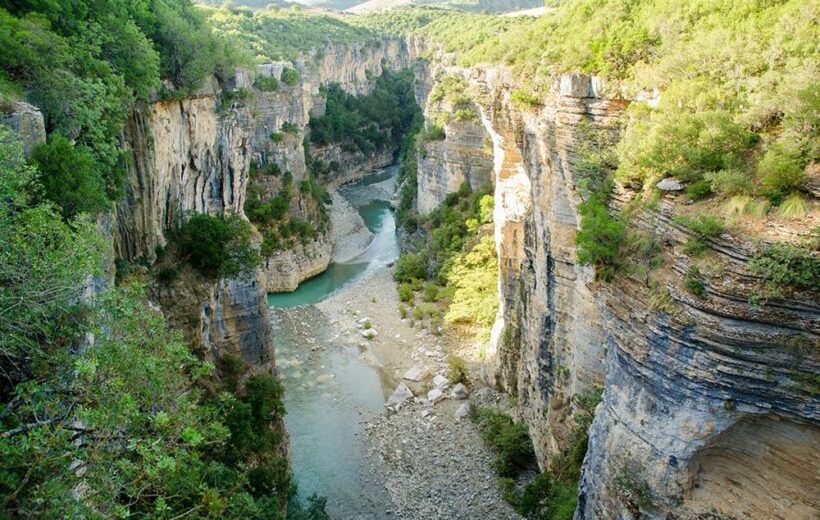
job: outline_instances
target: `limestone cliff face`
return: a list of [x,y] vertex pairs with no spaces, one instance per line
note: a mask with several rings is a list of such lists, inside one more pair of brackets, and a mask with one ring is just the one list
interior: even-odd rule
[[[477,108],[471,104],[461,110],[466,116],[462,117],[456,116],[459,110],[446,100],[433,100],[430,96],[430,89],[424,84],[430,80],[421,76],[418,83],[423,87],[417,90],[417,100],[423,108],[428,125],[441,124],[445,134],[444,140],[429,140],[421,145],[418,152],[418,186],[417,203],[419,212],[427,214],[440,205],[448,193],[457,191],[464,182],[468,183],[472,189],[479,189],[491,182],[493,167],[493,151],[490,136],[478,116]],[[421,69],[421,74],[430,75],[430,68]]]
[[[593,78],[576,75],[560,77],[536,106],[516,104],[510,99],[518,80],[504,69],[458,69],[443,55],[436,62],[418,67],[421,95],[428,91],[439,66],[468,79],[485,130],[492,140],[496,238],[499,261],[500,309],[488,353],[486,375],[489,382],[517,397],[518,411],[530,427],[540,465],[547,467],[551,456],[567,446],[574,411],[573,396],[595,386],[606,389],[592,426],[576,514],[577,519],[661,518],[815,518],[820,510],[814,479],[820,451],[820,427],[816,380],[820,361],[820,312],[817,295],[793,293],[755,309],[747,301],[759,283],[743,269],[755,244],[726,236],[709,243],[715,260],[702,269],[708,294],[702,299],[691,295],[684,286],[689,258],[676,252],[687,238],[686,231],[671,223],[669,202],[638,216],[638,224],[662,241],[668,254],[659,287],[637,276],[621,275],[608,284],[595,282],[593,269],[577,264],[575,236],[579,224],[577,176],[574,168],[584,136],[581,120],[617,139],[618,123],[629,103],[616,87]],[[420,169],[418,198],[421,211],[458,185],[421,180],[429,173]],[[613,208],[622,208],[635,195],[620,187]],[[455,144],[440,156],[459,152]]]
[[312,150],[313,156],[331,166],[329,174],[322,177],[323,184],[329,188],[337,188],[342,185],[361,179],[370,172],[389,166],[394,162],[394,156],[397,151],[396,147],[366,155],[358,151],[348,151],[338,144],[332,144],[316,148]]

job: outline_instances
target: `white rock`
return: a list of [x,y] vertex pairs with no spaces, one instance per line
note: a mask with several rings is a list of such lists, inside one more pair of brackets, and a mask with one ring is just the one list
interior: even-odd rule
[[422,380],[427,375],[427,371],[423,368],[419,366],[415,366],[411,368],[404,374],[403,379],[411,381],[418,382]]
[[396,411],[409,399],[415,396],[405,383],[401,382],[391,395],[385,405],[389,409]]
[[433,411],[429,409],[423,409],[421,412],[421,418],[424,419],[425,419],[433,414]]
[[428,392],[427,397],[431,404],[435,404],[441,401],[446,397],[444,393],[438,388],[434,388]]
[[360,331],[360,334],[364,337],[368,339],[372,339],[376,337],[378,333],[375,329],[371,328],[369,329],[364,329]]
[[355,322],[359,325],[362,325],[371,320],[367,317],[365,317],[360,319]]
[[452,398],[459,400],[465,399],[468,397],[469,393],[465,385],[461,383],[457,383],[453,388],[451,394]]
[[449,380],[441,374],[437,374],[432,381],[435,387],[442,389],[446,389],[449,385]]
[[455,412],[454,415],[455,419],[460,421],[461,420],[469,417],[471,410],[471,406],[469,401],[468,401],[461,404]]
[[680,191],[685,189],[685,186],[679,181],[673,177],[669,177],[662,180],[655,186],[662,191]]

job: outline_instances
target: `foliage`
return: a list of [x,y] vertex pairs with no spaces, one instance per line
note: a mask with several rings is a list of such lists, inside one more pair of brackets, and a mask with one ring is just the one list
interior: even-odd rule
[[469,252],[458,254],[454,258],[445,277],[448,286],[455,289],[451,303],[444,318],[446,323],[471,323],[482,329],[484,336],[489,336],[489,332],[495,320],[498,307],[498,263],[493,236],[485,234]]
[[[48,134],[58,133],[74,145],[75,153],[49,167],[49,174],[73,179],[72,183],[88,187],[92,193],[90,205],[96,207],[100,188],[112,200],[120,196],[124,173],[120,136],[129,110],[136,99],[148,99],[161,85],[161,79],[167,79],[186,92],[199,86],[209,74],[224,74],[244,59],[226,41],[215,36],[189,0],[155,0],[150,2],[77,0],[73,2],[40,0],[31,2],[3,2],[0,12],[0,74],[13,87],[7,88],[43,110]],[[82,162],[82,180],[69,167],[73,162]]]
[[696,265],[690,265],[687,270],[686,276],[684,281],[687,288],[691,293],[699,298],[705,297],[707,293],[705,285],[702,279],[700,271]]
[[456,66],[469,67],[483,62],[510,66],[529,90],[512,95],[519,104],[535,103],[550,88],[555,75],[578,71],[624,82],[632,92],[662,91],[657,104],[632,103],[629,120],[618,149],[618,177],[651,184],[669,175],[688,183],[692,199],[706,198],[713,191],[722,197],[740,194],[765,195],[776,205],[793,193],[805,190],[805,168],[820,157],[820,94],[813,44],[820,36],[816,20],[820,14],[817,6],[796,0],[773,2],[758,0],[723,1],[717,0],[635,2],[624,0],[581,0],[559,3],[554,10],[540,17],[502,17],[458,12],[429,6],[406,7],[356,18],[355,22],[371,29],[419,35],[456,57]]
[[260,258],[250,243],[251,231],[249,224],[238,215],[217,216],[198,213],[192,215],[178,228],[174,230],[172,238],[181,256],[204,275],[215,278],[226,278],[249,275],[260,262]]
[[394,279],[401,283],[411,283],[417,280],[422,280],[427,277],[426,264],[426,260],[423,254],[419,253],[412,253],[402,252],[396,264]]
[[619,250],[626,236],[626,224],[623,217],[617,217],[610,214],[606,202],[608,195],[596,194],[579,205],[579,212],[581,216],[581,228],[576,235],[576,243],[578,247],[577,258],[579,263],[593,265],[596,269],[596,277],[606,281],[610,279],[619,267],[620,263]]
[[421,143],[432,141],[442,141],[446,139],[446,135],[445,130],[442,126],[435,124],[431,124],[419,134],[419,139]]
[[60,206],[64,218],[69,219],[80,213],[87,213],[94,215],[109,208],[103,181],[93,170],[93,158],[87,149],[76,147],[62,135],[54,133],[48,142],[35,148],[32,153],[31,160],[39,172],[39,181],[43,188],[45,197]]
[[0,395],[6,396],[11,386],[34,371],[48,370],[43,362],[48,360],[50,347],[70,343],[79,333],[76,326],[85,312],[84,304],[76,298],[89,275],[97,273],[105,246],[92,221],[84,215],[67,222],[61,218],[58,208],[49,202],[37,203],[30,194],[39,192],[37,169],[25,164],[22,147],[14,134],[4,126],[0,125],[0,204],[0,328],[0,366],[2,370],[0,381]]
[[494,464],[499,475],[509,477],[513,476],[519,471],[533,465],[535,455],[526,425],[520,422],[516,422],[510,417],[500,412],[490,408],[476,407],[473,415],[473,419],[479,427],[483,439],[496,453]]
[[282,70],[281,77],[281,82],[286,85],[291,86],[295,86],[299,81],[299,74],[297,70],[293,68],[288,67]]
[[419,110],[415,103],[413,91],[413,70],[408,69],[398,72],[386,71],[375,80],[373,91],[369,95],[357,96],[347,93],[337,84],[330,85],[326,90],[327,100],[325,114],[319,118],[310,118],[311,143],[320,146],[338,142],[345,151],[357,151],[365,155],[399,146],[402,138],[411,128],[415,115]]
[[407,283],[401,283],[398,287],[399,298],[401,302],[406,303],[414,304],[415,300],[415,295],[411,285]]
[[815,291],[820,291],[820,259],[816,251],[812,251],[808,247],[783,243],[775,243],[767,246],[758,252],[756,256],[748,262],[747,267],[750,272],[761,277],[774,289],[790,287]]
[[241,43],[254,57],[256,63],[262,64],[286,60],[294,60],[314,53],[318,58],[329,44],[358,44],[374,45],[376,36],[371,30],[351,25],[339,17],[303,13],[296,9],[259,9],[247,14],[218,7],[202,9],[217,33],[225,37],[237,38]]
[[459,356],[452,354],[447,355],[448,369],[447,377],[451,384],[463,383],[467,383],[467,369],[465,360]]
[[273,76],[262,76],[255,79],[254,83],[254,87],[263,92],[276,92],[279,88],[279,82],[277,78]]
[[291,122],[283,122],[280,128],[280,131],[285,133],[294,134],[298,133],[299,129],[296,124],[295,124]]

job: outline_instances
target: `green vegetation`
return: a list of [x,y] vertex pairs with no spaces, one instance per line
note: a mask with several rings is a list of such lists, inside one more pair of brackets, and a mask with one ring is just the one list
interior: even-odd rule
[[213,278],[227,278],[249,274],[260,263],[260,259],[251,243],[251,227],[245,220],[236,215],[218,216],[197,213],[192,215],[172,233],[172,239],[181,257],[186,260],[203,274]]
[[705,285],[702,279],[701,273],[698,267],[694,265],[690,265],[687,270],[685,281],[686,287],[691,293],[699,298],[704,298],[707,294]]
[[295,86],[299,81],[299,73],[294,69],[289,67],[282,70],[281,76],[281,82],[286,85],[291,86]]
[[412,253],[402,252],[396,264],[394,279],[400,283],[406,283],[410,284],[417,281],[426,279],[427,275],[427,269],[426,260],[422,254],[418,253]]
[[820,255],[808,247],[788,244],[770,244],[761,250],[747,265],[750,272],[763,278],[772,292],[777,293],[788,287],[807,290],[820,291]]
[[273,76],[263,76],[257,78],[254,82],[254,87],[263,92],[276,92],[279,88],[279,82],[277,78]]
[[413,70],[408,69],[395,73],[387,70],[375,80],[374,90],[370,94],[363,96],[354,96],[343,91],[339,85],[332,85],[324,90],[327,97],[326,111],[323,117],[310,119],[311,143],[318,146],[340,143],[345,152],[359,152],[365,155],[370,155],[374,152],[398,147],[403,137],[410,129],[419,110],[415,103],[413,91]]
[[493,235],[484,235],[469,251],[455,255],[445,276],[448,288],[454,289],[451,303],[444,317],[445,323],[451,324],[458,323],[472,324],[480,329],[479,337],[483,341],[489,341],[489,332],[495,320],[498,306],[498,262]]
[[293,492],[286,461],[281,455],[281,385],[270,375],[250,377],[243,390],[235,383],[244,370],[242,360],[226,361],[220,370],[233,372],[222,389],[214,379],[214,367],[197,359],[182,339],[149,304],[141,287],[132,284],[111,289],[91,299],[79,298],[90,274],[98,274],[106,244],[87,215],[66,216],[50,201],[41,199],[40,173],[23,159],[22,148],[12,132],[0,125],[0,235],[0,369],[0,494],[3,510],[8,517],[78,518],[165,517],[248,519],[274,519]]
[[476,408],[473,414],[473,419],[479,426],[483,440],[496,452],[496,458],[494,464],[499,475],[503,477],[513,477],[520,471],[530,468],[534,463],[535,455],[526,425],[520,422],[516,422],[510,417],[496,410],[489,408]]
[[693,256],[700,256],[706,251],[707,247],[705,239],[719,237],[725,230],[725,226],[721,221],[714,217],[706,215],[698,215],[694,217],[680,216],[674,218],[675,223],[683,226],[695,234],[695,237],[689,238],[684,247],[685,252]]
[[[261,64],[285,60],[294,60],[317,50],[319,58],[329,44],[351,44],[355,43],[375,45],[377,40],[376,34],[368,29],[354,26],[337,17],[304,13],[297,8],[283,9],[273,7],[252,11],[233,10],[217,7],[203,9],[208,20],[215,27],[216,33],[232,38],[237,38],[254,57],[256,62]],[[287,83],[283,77],[282,82]]]
[[463,383],[467,384],[467,374],[466,361],[462,358],[453,354],[447,355],[448,369],[447,377],[451,384]]
[[[581,0],[559,3],[554,11],[537,18],[511,18],[457,12],[435,7],[409,7],[357,18],[355,22],[372,29],[420,35],[453,55],[460,67],[492,62],[512,67],[527,88],[512,94],[516,104],[533,107],[548,91],[558,73],[583,72],[622,82],[630,92],[661,90],[658,104],[632,103],[622,136],[600,180],[613,173],[621,180],[643,185],[648,200],[657,181],[672,175],[686,184],[686,194],[694,200],[751,197],[755,202],[742,208],[746,215],[764,216],[769,207],[755,199],[765,197],[782,218],[800,218],[817,203],[806,190],[807,167],[820,159],[820,98],[813,44],[820,36],[818,7],[798,0],[779,1],[747,0],[727,3],[719,0],[632,2],[624,0]],[[599,278],[607,279],[627,264],[623,247],[630,215],[609,214],[607,182],[583,195],[581,231],[578,238],[579,260],[596,266]],[[707,200],[697,211],[713,211]],[[726,73],[741,70],[743,74]]]
[[[137,99],[148,99],[161,85],[161,80],[169,80],[181,96],[199,88],[206,76],[214,74],[225,78],[235,65],[245,61],[241,53],[223,39],[214,36],[201,14],[188,0],[157,0],[150,2],[80,0],[68,3],[55,0],[41,0],[34,2],[4,2],[0,14],[0,73],[5,85],[4,93],[27,100],[43,110],[49,142],[39,156],[47,196],[72,207],[62,209],[67,217],[81,211],[95,212],[104,209],[101,193],[113,200],[120,196],[124,173],[120,136],[129,110]],[[174,93],[163,89],[161,94],[170,95]]]

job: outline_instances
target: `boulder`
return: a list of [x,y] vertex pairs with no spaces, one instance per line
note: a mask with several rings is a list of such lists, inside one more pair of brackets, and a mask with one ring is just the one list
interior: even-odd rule
[[441,389],[446,389],[449,385],[449,380],[441,374],[437,374],[433,379],[433,383],[436,388]]
[[666,178],[660,181],[656,186],[659,190],[666,191],[681,191],[685,189],[685,186],[681,182],[671,176],[670,178]]
[[471,406],[469,400],[460,405],[457,409],[454,414],[455,419],[459,421],[463,419],[468,418],[471,412]]
[[457,383],[453,388],[451,392],[452,399],[460,400],[468,398],[469,393],[465,385],[461,383]]
[[437,388],[434,388],[428,392],[427,397],[430,404],[436,404],[441,401],[446,397],[443,391]]
[[408,400],[415,396],[405,383],[401,382],[391,395],[385,405],[389,410],[398,411],[403,404]]
[[403,379],[411,381],[418,382],[425,378],[428,372],[423,368],[418,366],[414,366],[408,370],[403,376]]
[[360,331],[360,334],[364,337],[368,339],[372,339],[376,337],[378,333],[375,329],[371,328],[369,329],[364,329]]

